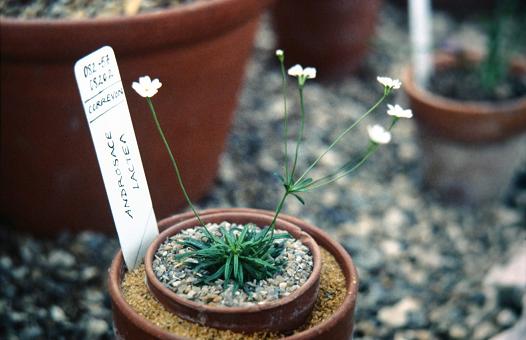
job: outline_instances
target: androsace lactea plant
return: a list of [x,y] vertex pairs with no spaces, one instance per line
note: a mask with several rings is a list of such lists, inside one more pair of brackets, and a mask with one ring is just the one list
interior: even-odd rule
[[[146,98],[154,121],[172,162],[181,190],[189,206],[203,230],[205,237],[201,239],[188,238],[181,242],[187,251],[176,256],[181,261],[191,258],[194,260],[185,262],[196,272],[201,273],[205,283],[211,282],[217,279],[223,279],[226,287],[233,278],[234,291],[248,281],[265,279],[279,272],[282,264],[276,260],[283,247],[275,240],[291,237],[287,234],[275,233],[275,224],[287,198],[292,195],[305,205],[304,200],[301,195],[309,191],[327,185],[355,171],[377,150],[380,145],[389,143],[391,139],[391,131],[400,118],[412,118],[412,110],[405,110],[398,105],[388,105],[387,113],[391,118],[391,122],[387,130],[379,125],[368,126],[369,143],[362,157],[356,161],[349,161],[325,176],[315,179],[308,176],[325,155],[335,147],[346,135],[385,101],[392,91],[400,88],[401,84],[399,80],[386,77],[376,78],[383,87],[383,94],[361,117],[341,132],[331,144],[307,168],[301,175],[297,175],[298,156],[303,139],[305,117],[304,96],[304,88],[308,79],[316,78],[316,69],[311,67],[294,66],[286,72],[284,64],[284,54],[282,50],[277,50],[276,55],[280,63],[282,82],[284,113],[284,158],[283,173],[280,177],[284,190],[283,195],[276,208],[272,222],[267,228],[259,229],[252,225],[227,229],[220,227],[218,233],[211,232],[203,222],[187,193],[176,162],[158,119],[151,97],[156,94],[161,85],[158,79],[152,80],[147,76],[140,78],[138,83],[134,82],[132,86],[141,96]],[[289,131],[287,100],[287,74],[297,78],[300,104],[300,125],[293,156],[289,157],[287,142]]]

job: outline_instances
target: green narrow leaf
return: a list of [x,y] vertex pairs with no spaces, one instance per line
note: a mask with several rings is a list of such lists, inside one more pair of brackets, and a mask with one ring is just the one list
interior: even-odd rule
[[231,269],[232,271],[231,264],[233,255],[231,254],[228,258],[225,264],[224,273],[224,281],[225,279],[224,286],[226,287],[230,279],[231,275]]
[[195,239],[191,238],[187,238],[181,242],[177,242],[180,244],[184,246],[185,246],[197,249],[203,249],[209,247],[209,245],[205,243]]
[[233,261],[234,265],[234,277],[236,280],[239,276],[239,256],[236,254],[235,253],[233,259],[235,260]]
[[245,225],[240,235],[239,236],[238,241],[238,245],[241,245],[243,242],[247,234],[248,230],[248,226],[246,225]]
[[243,264],[241,263],[239,263],[239,281],[242,287],[244,285],[244,281]]
[[205,278],[204,281],[207,282],[207,283],[215,280],[222,276],[225,268],[225,265],[222,265],[218,270],[211,275]]
[[220,227],[220,229],[229,247],[232,249],[233,246],[234,248],[235,243],[233,239],[230,234],[226,230],[224,227]]
[[297,198],[299,202],[303,205],[305,205],[305,202],[298,194],[292,193],[293,196]]

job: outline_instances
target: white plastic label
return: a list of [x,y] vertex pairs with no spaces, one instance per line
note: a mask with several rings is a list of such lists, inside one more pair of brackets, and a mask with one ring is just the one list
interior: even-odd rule
[[76,79],[95,149],[98,161],[126,265],[130,269],[136,268],[141,262],[149,245],[158,234],[158,230],[147,183],[122,83],[113,49],[109,46],[105,46],[77,61],[74,68]]

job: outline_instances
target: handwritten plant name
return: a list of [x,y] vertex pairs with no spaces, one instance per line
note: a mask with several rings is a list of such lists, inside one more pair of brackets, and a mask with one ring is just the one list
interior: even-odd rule
[[[132,219],[134,215],[129,196],[130,190],[139,189],[140,187],[139,183],[136,177],[136,170],[130,152],[129,146],[128,146],[125,134],[121,134],[117,141],[114,140],[111,131],[105,133],[106,143],[109,153],[112,158],[112,163],[116,181],[117,189],[119,190],[122,203],[123,212]],[[125,185],[127,181],[129,185]]]

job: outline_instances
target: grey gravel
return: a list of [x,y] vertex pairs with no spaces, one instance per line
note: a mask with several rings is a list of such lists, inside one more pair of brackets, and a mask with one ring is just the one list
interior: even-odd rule
[[29,0],[25,1],[17,0],[0,0],[0,16],[11,17],[23,19],[46,18],[82,19],[91,18],[103,18],[107,17],[131,15],[138,13],[143,13],[157,11],[167,8],[186,4],[198,1],[211,1],[209,0],[108,0]]
[[[476,209],[439,203],[433,193],[421,191],[418,147],[412,122],[403,122],[394,129],[393,142],[374,155],[361,171],[337,184],[305,196],[306,207],[292,200],[286,203],[284,212],[299,216],[325,230],[342,243],[352,256],[360,274],[359,296],[355,318],[355,339],[470,339],[480,335],[492,337],[507,331],[514,334],[524,334],[524,319],[523,288],[485,285],[485,278],[494,266],[504,269],[526,240],[526,164],[519,173],[506,199],[494,205]],[[117,248],[116,239],[86,232],[76,236],[65,234],[53,239],[40,240],[9,227],[6,221],[0,230],[0,338],[112,338],[111,313],[105,280],[106,270]],[[215,184],[207,197],[198,203],[200,208],[245,206],[273,210],[281,195],[279,182],[272,174],[279,169],[282,145],[278,142],[282,131],[281,112],[280,79],[273,52],[273,34],[268,30],[268,19],[259,34],[254,54],[249,65],[234,124]],[[379,93],[376,75],[399,76],[409,54],[405,13],[384,1],[378,32],[364,66],[357,75],[337,84],[322,84],[312,80],[305,90],[307,111],[306,146],[299,160],[300,170],[346,124],[356,119],[363,110]],[[324,172],[341,160],[358,156],[366,141],[365,125],[335,150],[333,157],[321,165]],[[467,19],[461,23],[444,13],[435,14],[436,45],[443,46],[448,35],[460,26],[480,30]],[[409,298],[419,301],[396,327],[379,319],[380,311],[398,306]],[[47,260],[58,249],[76,258],[72,267],[55,267]],[[50,313],[51,306],[61,307],[67,320],[54,321]],[[290,99],[292,118],[297,118],[298,100]],[[105,327],[89,320],[104,320],[108,328],[104,334],[94,336]],[[380,112],[366,123],[380,122],[384,114]],[[477,330],[483,324],[485,332]],[[400,105],[405,101],[400,94]]]
[[[286,239],[280,239],[274,242],[284,247],[282,253],[275,259],[277,263],[283,262],[283,267],[273,276],[261,281],[254,280],[246,282],[244,286],[233,292],[234,284],[230,282],[224,289],[224,280],[219,279],[208,284],[198,284],[199,280],[207,273],[196,273],[183,262],[175,258],[176,254],[182,254],[188,250],[179,243],[188,238],[202,240],[206,237],[202,227],[194,227],[182,231],[168,238],[159,247],[155,255],[153,263],[153,269],[158,279],[168,288],[183,298],[207,304],[230,306],[248,306],[272,301],[289,295],[305,283],[312,272],[313,260],[309,249],[298,240],[292,238]],[[226,222],[218,224],[207,224],[208,230],[218,237],[222,237],[219,227],[223,227],[227,230],[234,228],[240,230],[244,227]],[[275,234],[286,234],[286,231],[276,229]],[[197,260],[190,257],[185,260],[191,263]],[[255,230],[261,230],[256,225],[250,225]]]

